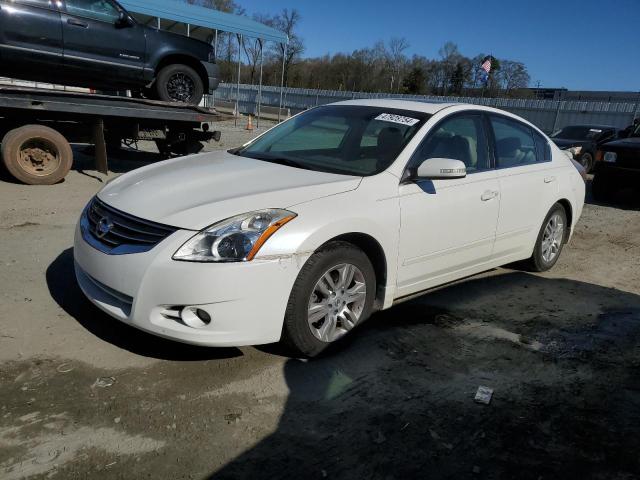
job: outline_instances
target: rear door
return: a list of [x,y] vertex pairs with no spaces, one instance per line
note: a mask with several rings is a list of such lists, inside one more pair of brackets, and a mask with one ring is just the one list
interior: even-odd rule
[[[0,68],[3,74],[10,76],[12,68],[21,70],[25,68],[37,69],[51,65],[61,64],[62,56],[62,31],[60,15],[53,0],[0,0]],[[47,77],[45,72],[42,77]]]
[[139,25],[119,25],[120,7],[108,0],[64,0],[64,10],[61,15],[63,32],[65,64],[76,70],[85,77],[128,79],[141,79],[145,52],[145,38],[143,28]]
[[559,193],[559,182],[557,176],[557,170],[551,160],[551,150],[545,138],[528,125],[507,116],[490,114],[488,120],[493,136],[493,144],[501,197],[500,207],[494,252],[494,257],[503,258],[514,256],[525,256],[531,253],[541,225],[552,204],[557,200]]

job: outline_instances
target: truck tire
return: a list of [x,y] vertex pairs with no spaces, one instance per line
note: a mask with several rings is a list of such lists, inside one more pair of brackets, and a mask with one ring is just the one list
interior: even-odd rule
[[203,80],[195,70],[187,65],[179,64],[172,64],[161,69],[155,82],[155,88],[158,98],[163,101],[177,102],[181,102],[194,105],[198,105],[201,101],[204,93],[204,89]]
[[7,132],[2,141],[1,150],[3,163],[9,173],[18,180],[28,185],[50,185],[60,182],[67,174],[71,168],[73,161],[73,154],[70,144],[60,133],[53,129],[42,125],[26,125]]

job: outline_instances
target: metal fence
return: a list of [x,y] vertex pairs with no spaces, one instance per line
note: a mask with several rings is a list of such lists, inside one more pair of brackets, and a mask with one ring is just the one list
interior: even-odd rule
[[[625,127],[632,123],[633,119],[640,116],[640,102],[630,103],[543,100],[531,99],[482,98],[466,97],[448,97],[424,95],[412,95],[339,91],[284,88],[283,107],[289,109],[293,114],[316,106],[349,99],[364,99],[387,98],[422,101],[466,103],[489,106],[509,111],[526,119],[548,133],[568,125],[583,124],[595,124]],[[241,84],[237,98],[237,85],[222,83],[208,103],[215,105],[215,101],[238,102],[240,113],[256,114],[258,102],[258,86]],[[262,86],[262,105],[278,107],[280,100],[280,87]]]

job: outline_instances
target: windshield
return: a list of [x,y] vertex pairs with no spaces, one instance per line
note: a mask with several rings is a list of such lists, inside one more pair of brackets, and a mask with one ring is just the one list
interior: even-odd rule
[[570,126],[562,129],[556,132],[552,136],[552,138],[566,139],[585,140],[596,140],[603,134],[603,130],[599,128],[590,127],[586,126]]
[[334,105],[314,108],[281,124],[247,145],[231,152],[237,155],[318,171],[360,176],[369,176],[379,173],[389,167],[430,115],[421,112],[365,106]]

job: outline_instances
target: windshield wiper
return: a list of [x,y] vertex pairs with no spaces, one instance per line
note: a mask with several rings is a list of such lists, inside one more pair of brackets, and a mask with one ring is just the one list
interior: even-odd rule
[[243,156],[269,162],[292,167],[310,170],[310,167],[300,162],[290,158],[275,156],[268,155],[256,153],[251,152],[251,153],[244,152],[242,153],[237,153],[241,156]]

